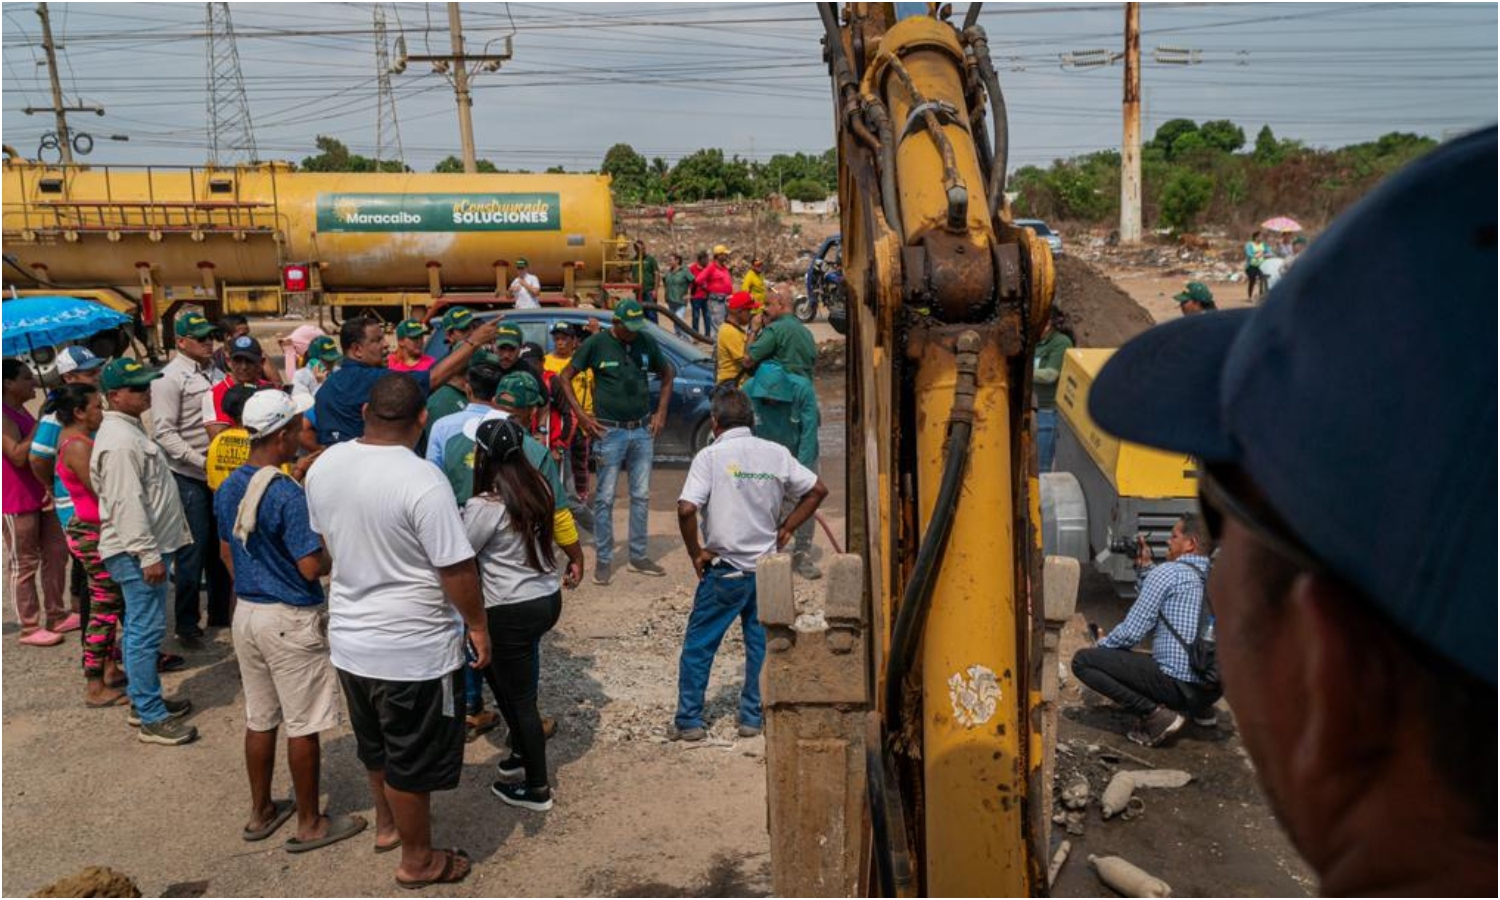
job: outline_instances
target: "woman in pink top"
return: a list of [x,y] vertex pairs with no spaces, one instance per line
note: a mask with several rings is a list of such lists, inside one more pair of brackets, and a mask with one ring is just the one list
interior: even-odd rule
[[[3,359],[3,528],[8,586],[14,595],[22,631],[20,643],[32,646],[54,646],[63,640],[61,633],[79,628],[78,616],[65,610],[63,599],[67,565],[67,550],[60,523],[51,511],[52,499],[49,491],[32,474],[29,463],[30,446],[38,422],[23,406],[34,398],[37,383],[30,369],[18,359]],[[50,629],[41,627],[41,612],[44,605]],[[37,591],[38,571],[42,574],[40,605]]]
[[93,489],[89,468],[94,435],[103,421],[102,395],[90,385],[67,385],[54,394],[47,407],[63,424],[59,437],[57,473],[74,504],[74,513],[65,530],[69,548],[85,570],[89,591],[86,622],[83,638],[83,668],[87,684],[84,702],[92,709],[128,704],[125,694],[118,689],[120,678],[114,639],[123,614],[124,592],[106,571],[98,548],[101,529],[98,498]]

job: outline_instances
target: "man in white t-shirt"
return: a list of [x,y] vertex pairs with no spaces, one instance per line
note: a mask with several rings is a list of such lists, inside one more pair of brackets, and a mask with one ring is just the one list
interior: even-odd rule
[[518,276],[510,283],[509,290],[514,300],[514,309],[533,309],[540,308],[539,298],[541,291],[539,280],[536,275],[529,273],[529,263],[526,258],[522,257],[517,259]]
[[[760,735],[763,722],[758,678],[765,654],[765,633],[757,615],[755,570],[759,559],[785,545],[800,525],[809,520],[829,492],[819,478],[780,444],[752,436],[754,413],[748,396],[728,382],[715,390],[710,409],[715,440],[694,457],[678,502],[679,528],[699,579],[679,661],[678,708],[668,736],[674,740],[698,741],[707,736],[703,716],[704,696],[716,650],[735,618],[740,619],[746,651],[746,670],[738,717],[741,737]],[[786,497],[800,498],[784,521],[778,521]],[[698,516],[701,511],[703,542],[699,541]]]
[[376,380],[363,410],[364,436],[328,447],[305,479],[310,523],[332,556],[332,577],[328,601],[330,654],[347,701],[359,759],[367,769],[377,813],[376,851],[402,848],[396,879],[404,887],[462,881],[472,865],[463,851],[432,850],[429,792],[457,788],[462,767],[465,730],[462,671],[465,633],[476,655],[475,669],[488,666],[490,650],[477,567],[450,487],[441,471],[412,452],[426,422],[423,390],[406,374],[391,373]]

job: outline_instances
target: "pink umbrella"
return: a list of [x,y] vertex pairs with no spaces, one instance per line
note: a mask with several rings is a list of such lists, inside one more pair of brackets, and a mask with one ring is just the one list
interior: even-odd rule
[[1261,223],[1261,228],[1278,232],[1298,232],[1303,230],[1301,225],[1293,219],[1286,217],[1276,217]]

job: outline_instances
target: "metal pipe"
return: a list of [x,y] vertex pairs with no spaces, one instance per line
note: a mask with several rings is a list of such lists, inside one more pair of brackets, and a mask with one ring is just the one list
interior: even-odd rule
[[964,21],[964,29],[966,30],[976,25],[983,5],[982,2],[974,2],[969,4]]

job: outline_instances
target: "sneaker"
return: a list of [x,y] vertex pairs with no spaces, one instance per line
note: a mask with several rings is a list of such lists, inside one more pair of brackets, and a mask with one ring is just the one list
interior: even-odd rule
[[1186,720],[1182,715],[1163,706],[1158,706],[1152,713],[1142,719],[1138,728],[1130,732],[1127,736],[1133,742],[1149,747],[1155,747],[1184,727]]
[[525,770],[524,761],[513,752],[510,756],[497,762],[497,770],[502,777],[512,779],[524,775]]
[[552,809],[553,804],[552,792],[549,787],[530,788],[523,784],[514,784],[502,782],[494,782],[491,787],[491,793],[509,805],[542,812]]
[[64,641],[64,637],[60,634],[44,628],[39,628],[20,637],[19,643],[27,646],[48,647],[58,645]]
[[173,672],[178,671],[186,667],[186,660],[181,656],[173,654],[163,653],[159,653],[157,663],[158,672]]
[[680,729],[674,724],[667,727],[666,735],[669,741],[676,741],[695,742],[704,740],[707,734],[706,729],[699,727]]
[[76,613],[72,613],[66,617],[63,621],[50,630],[58,634],[64,634],[81,629],[82,625],[81,617]]
[[[191,703],[188,699],[176,700],[164,698],[163,700],[168,712],[168,721],[182,718],[188,714],[192,708]],[[141,727],[142,724],[136,709],[132,703],[127,718],[127,723],[133,727]]]
[[738,735],[742,738],[752,738],[760,736],[763,732],[763,727],[740,723],[738,726]]
[[201,632],[197,634],[181,634],[177,636],[177,644],[182,649],[192,651],[201,651],[207,649],[207,644],[205,637]]
[[611,564],[606,562],[597,562],[593,577],[593,582],[597,585],[607,586],[612,580]]
[[1202,715],[1193,715],[1192,720],[1197,726],[1208,728],[1215,728],[1218,724],[1218,718],[1216,713],[1210,710]]
[[190,743],[198,737],[197,728],[171,718],[158,722],[140,726],[138,738],[141,742],[162,744],[172,746]]
[[666,571],[661,567],[649,559],[643,558],[638,559],[631,559],[628,566],[629,570],[637,573],[654,577],[662,577],[666,575]]
[[822,576],[822,571],[805,555],[798,554],[794,557],[793,566],[794,572],[799,576],[807,580],[819,580]]

